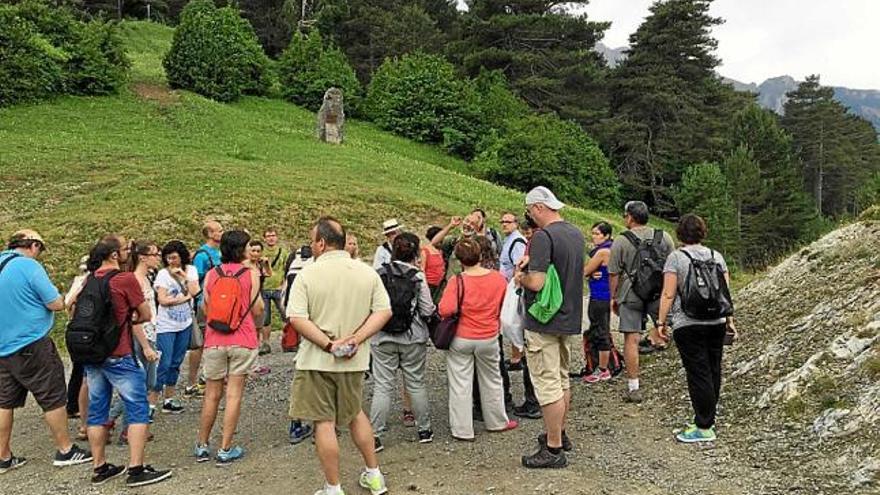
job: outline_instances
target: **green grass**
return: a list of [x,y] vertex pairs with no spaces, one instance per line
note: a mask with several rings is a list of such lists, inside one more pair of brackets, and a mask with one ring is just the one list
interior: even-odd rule
[[[23,227],[38,229],[50,247],[43,260],[55,282],[64,287],[74,275],[77,262],[99,236],[110,232],[161,242],[180,237],[195,247],[200,226],[207,217],[221,218],[226,227],[245,227],[258,234],[264,226],[277,225],[283,238],[297,245],[306,241],[308,225],[320,215],[334,215],[361,238],[363,255],[369,257],[380,238],[379,226],[384,219],[397,216],[406,227],[421,234],[427,225],[444,223],[450,215],[463,215],[477,205],[487,209],[494,225],[503,210],[523,211],[523,194],[461,174],[468,166],[433,147],[398,138],[367,123],[348,120],[346,144],[339,146],[325,145],[314,139],[314,114],[279,100],[249,97],[233,104],[220,104],[187,92],[169,92],[163,83],[162,55],[170,44],[171,28],[144,22],[126,22],[121,26],[133,65],[132,90],[112,97],[65,97],[43,104],[0,109],[0,221],[2,238]],[[586,230],[594,222],[606,218],[620,228],[619,215],[572,208],[565,210],[566,217]]]

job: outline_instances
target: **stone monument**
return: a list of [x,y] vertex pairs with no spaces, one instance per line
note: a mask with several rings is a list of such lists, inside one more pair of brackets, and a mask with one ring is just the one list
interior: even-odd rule
[[332,87],[325,92],[322,105],[317,116],[317,133],[318,139],[324,142],[335,144],[341,144],[344,139],[344,124],[345,120],[343,94],[339,88]]

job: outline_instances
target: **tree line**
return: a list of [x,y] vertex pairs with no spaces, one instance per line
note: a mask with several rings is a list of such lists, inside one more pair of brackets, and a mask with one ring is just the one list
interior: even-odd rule
[[[275,66],[283,97],[312,108],[328,83],[343,86],[356,114],[404,136],[438,144],[470,161],[476,174],[506,185],[528,188],[532,168],[544,169],[569,200],[591,207],[617,207],[622,199],[642,199],[664,218],[674,219],[688,211],[706,216],[713,226],[709,242],[746,267],[763,267],[799,244],[814,238],[834,222],[853,215],[880,200],[880,144],[870,123],[848,112],[813,75],[788,96],[784,118],[759,107],[753,94],[736,92],[718,77],[717,43],[710,30],[724,21],[709,14],[711,0],[668,0],[654,2],[646,19],[631,36],[626,58],[613,69],[594,48],[611,24],[591,19],[583,11],[587,1],[563,2],[544,0],[468,0],[466,11],[459,11],[456,0],[215,0],[248,20],[262,51],[249,58],[267,57],[267,72]],[[143,18],[150,2],[152,15],[171,24],[179,23],[185,0],[57,0],[87,14]],[[248,87],[266,88],[266,81]]]

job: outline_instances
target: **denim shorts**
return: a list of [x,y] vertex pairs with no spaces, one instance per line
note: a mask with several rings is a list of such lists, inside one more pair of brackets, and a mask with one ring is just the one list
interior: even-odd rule
[[110,407],[114,389],[116,389],[123,403],[128,424],[149,424],[149,404],[147,398],[146,372],[131,355],[121,357],[110,357],[100,365],[85,365],[89,394],[89,407],[87,421],[87,426],[99,426],[108,422]]
[[286,318],[282,306],[283,298],[283,294],[281,290],[262,290],[262,297],[264,304],[264,314],[262,327],[271,325],[272,306],[273,302],[283,323]]

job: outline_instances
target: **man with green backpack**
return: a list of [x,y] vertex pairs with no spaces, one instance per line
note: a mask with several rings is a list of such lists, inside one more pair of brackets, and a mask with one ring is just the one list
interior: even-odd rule
[[571,398],[569,375],[572,338],[581,335],[583,308],[583,286],[582,275],[586,239],[578,228],[563,220],[559,212],[565,205],[545,186],[533,188],[526,196],[526,213],[540,228],[532,237],[528,254],[521,261],[515,277],[524,290],[525,302],[528,309],[525,319],[525,342],[528,362],[538,401],[541,406],[546,432],[538,437],[539,450],[535,453],[521,457],[523,466],[529,468],[563,468],[568,464],[564,452],[572,450],[572,443],[564,431]]

